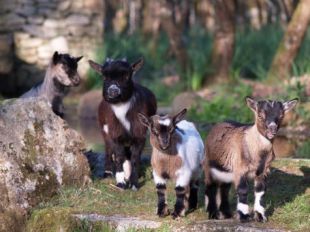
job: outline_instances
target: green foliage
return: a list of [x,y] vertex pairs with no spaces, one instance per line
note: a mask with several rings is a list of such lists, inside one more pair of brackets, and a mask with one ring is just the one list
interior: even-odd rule
[[236,34],[235,47],[232,67],[231,68],[233,73],[236,72],[240,76],[253,79],[259,79],[261,80],[265,78],[271,64],[274,55],[276,51],[283,34],[283,31],[280,26],[276,25],[268,25],[259,30],[248,29],[242,30],[238,30]]
[[300,146],[299,146],[296,152],[296,156],[299,158],[301,158],[310,159],[310,141],[306,141]]
[[213,123],[222,121],[227,120],[232,120],[245,123],[253,122],[253,114],[250,109],[246,105],[244,99],[246,96],[251,94],[251,87],[247,86],[240,83],[232,87],[227,85],[223,86],[216,90],[217,96],[210,101],[204,102],[200,108],[195,109],[191,109],[189,113],[190,118],[200,121],[205,121]]

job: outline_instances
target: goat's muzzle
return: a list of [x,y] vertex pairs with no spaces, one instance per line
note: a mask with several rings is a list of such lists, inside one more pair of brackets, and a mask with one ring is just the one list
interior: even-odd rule
[[278,126],[275,122],[271,122],[267,127],[266,133],[266,137],[269,139],[273,139],[276,135],[278,131]]
[[113,99],[117,97],[121,94],[121,90],[120,89],[117,85],[114,84],[110,86],[107,91],[108,97],[111,99]]

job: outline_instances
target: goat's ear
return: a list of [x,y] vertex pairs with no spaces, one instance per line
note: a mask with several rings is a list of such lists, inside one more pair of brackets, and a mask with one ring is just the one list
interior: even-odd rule
[[148,117],[141,113],[138,113],[138,118],[139,120],[144,126],[149,127],[150,127],[150,121]]
[[248,96],[245,98],[245,100],[247,105],[252,111],[256,112],[257,108],[257,101],[256,101],[252,98]]
[[76,62],[78,62],[84,57],[82,56],[78,57],[75,58]]
[[175,125],[179,122],[183,120],[187,111],[187,109],[185,108],[182,110],[174,116],[173,117],[173,124]]
[[137,72],[140,68],[141,70],[142,65],[143,67],[144,62],[143,58],[140,58],[140,59],[132,64],[131,65],[131,66],[133,70],[133,72]]
[[283,103],[283,107],[285,112],[286,113],[293,109],[297,104],[299,101],[299,99],[297,98],[290,100]]
[[57,51],[55,51],[52,58],[53,64],[55,65],[59,62],[60,56]]
[[97,73],[102,74],[102,65],[99,64],[91,60],[88,61],[88,62],[91,68],[95,70]]

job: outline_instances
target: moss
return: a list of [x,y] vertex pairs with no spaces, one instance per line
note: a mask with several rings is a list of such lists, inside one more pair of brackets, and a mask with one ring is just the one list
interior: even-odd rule
[[75,222],[71,219],[72,209],[68,208],[64,208],[56,207],[54,208],[50,208],[39,210],[35,210],[32,214],[30,218],[27,223],[26,230],[28,232],[39,232],[46,231],[44,232],[65,231],[71,231],[72,227],[74,227]]
[[45,232],[66,231],[70,232],[71,231],[79,232],[90,231],[94,232],[98,231],[114,231],[107,223],[101,222],[92,222],[84,220],[81,220],[71,215],[75,213],[72,208],[60,207],[54,207],[52,208],[42,209],[33,211],[31,216],[27,223],[26,228],[26,232],[40,232],[44,231]]

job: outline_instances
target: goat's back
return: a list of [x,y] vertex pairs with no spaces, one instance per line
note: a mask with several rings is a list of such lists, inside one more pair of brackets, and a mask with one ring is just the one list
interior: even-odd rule
[[206,139],[205,145],[206,147],[206,155],[208,160],[211,161],[215,160],[217,164],[230,169],[231,161],[234,157],[241,153],[243,148],[243,141],[245,132],[249,127],[249,125],[239,123],[230,121],[231,122],[225,122],[216,124],[211,130]]
[[199,133],[194,124],[185,120],[182,120],[177,124],[178,132],[181,137],[181,143],[177,146],[179,151],[179,155],[183,156],[184,154],[184,160],[186,160],[191,168],[196,168],[201,164],[202,164],[204,157],[204,145],[201,137]]

